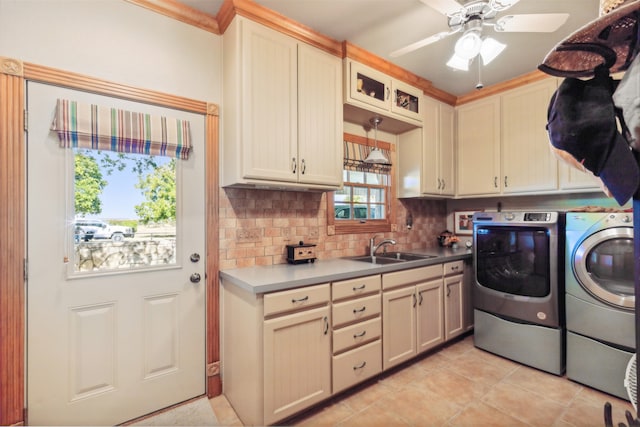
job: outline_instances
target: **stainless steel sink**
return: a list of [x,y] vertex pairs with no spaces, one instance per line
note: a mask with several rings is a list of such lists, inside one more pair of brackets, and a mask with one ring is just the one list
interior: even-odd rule
[[417,254],[401,252],[388,252],[384,253],[380,253],[373,257],[369,256],[352,257],[348,259],[365,262],[376,264],[387,264],[400,263],[410,261],[422,260],[436,257],[435,255],[421,254]]
[[405,260],[392,258],[376,256],[373,257],[369,256],[362,256],[358,257],[350,257],[349,259],[357,261],[368,262],[374,264],[388,264],[401,263],[407,261]]
[[389,258],[402,261],[410,261],[427,259],[437,257],[434,255],[422,254],[418,254],[403,252],[387,252],[385,253],[377,254],[377,257]]

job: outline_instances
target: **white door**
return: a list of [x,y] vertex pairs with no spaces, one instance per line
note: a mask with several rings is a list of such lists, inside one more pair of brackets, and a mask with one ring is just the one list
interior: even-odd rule
[[[27,388],[28,422],[32,425],[114,425],[205,393],[205,293],[204,158],[205,120],[200,115],[31,82],[27,85],[28,131],[27,189],[28,193]],[[175,160],[176,203],[175,226],[150,232],[140,224],[134,237],[84,240],[85,234],[75,234],[74,150],[59,147],[57,134],[49,129],[54,115],[57,97],[132,111],[189,120],[194,147],[189,160]],[[103,203],[120,208],[130,203],[124,184],[108,182],[121,197]],[[203,278],[198,284],[191,281],[193,274]]]

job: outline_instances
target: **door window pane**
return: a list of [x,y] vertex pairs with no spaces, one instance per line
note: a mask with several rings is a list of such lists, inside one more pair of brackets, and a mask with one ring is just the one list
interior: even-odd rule
[[133,154],[123,154],[85,149],[73,149],[73,177],[73,223],[71,228],[73,235],[74,273],[84,273],[107,272],[176,265],[176,211],[176,173],[177,161],[172,158]]

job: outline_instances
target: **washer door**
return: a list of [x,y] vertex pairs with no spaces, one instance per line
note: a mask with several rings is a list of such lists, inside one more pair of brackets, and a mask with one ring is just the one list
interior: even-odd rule
[[615,227],[596,232],[581,242],[574,251],[572,258],[572,265],[575,276],[582,287],[600,301],[616,307],[631,310],[635,308],[634,285],[634,264],[633,227]]

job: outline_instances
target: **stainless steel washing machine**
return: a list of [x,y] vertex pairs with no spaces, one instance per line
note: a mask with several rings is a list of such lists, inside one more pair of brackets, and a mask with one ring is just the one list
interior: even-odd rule
[[601,212],[597,213],[574,212],[566,214],[566,243],[565,270],[567,347],[566,352],[566,372],[568,378],[624,399],[629,400],[623,381],[627,364],[635,349],[633,214],[628,212],[616,213]]

